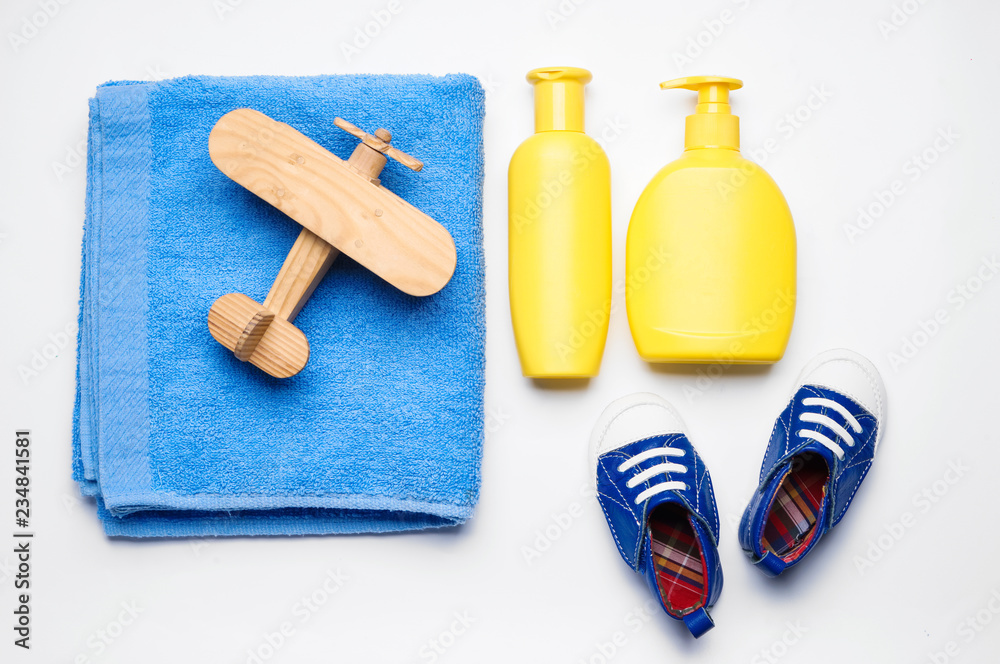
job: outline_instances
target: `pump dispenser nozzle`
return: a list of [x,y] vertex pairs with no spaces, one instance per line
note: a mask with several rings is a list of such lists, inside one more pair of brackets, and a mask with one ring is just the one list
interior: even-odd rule
[[694,114],[686,117],[685,150],[711,147],[738,150],[740,145],[739,128],[739,118],[731,113],[729,101],[729,92],[740,88],[744,85],[740,79],[711,76],[692,76],[667,81],[660,84],[661,89],[681,88],[698,92],[698,103]]

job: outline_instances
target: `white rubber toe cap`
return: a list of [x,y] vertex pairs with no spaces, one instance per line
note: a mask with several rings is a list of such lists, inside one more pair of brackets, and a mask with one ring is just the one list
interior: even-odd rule
[[671,404],[656,394],[648,393],[636,393],[618,399],[609,404],[603,412],[594,428],[590,442],[590,448],[592,461],[596,467],[597,458],[606,453],[638,440],[659,435],[687,432],[682,420]]
[[884,418],[886,401],[885,388],[879,372],[868,359],[855,352],[844,349],[833,349],[820,354],[808,363],[800,375],[795,388],[796,392],[801,386],[809,384],[821,386],[841,393],[851,398],[875,416],[881,424]]

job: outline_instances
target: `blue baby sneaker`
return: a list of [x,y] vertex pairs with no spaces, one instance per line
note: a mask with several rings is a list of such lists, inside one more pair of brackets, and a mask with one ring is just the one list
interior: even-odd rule
[[742,516],[739,531],[740,545],[753,562],[767,575],[776,576],[801,561],[816,545],[825,533],[840,522],[870,467],[881,436],[886,404],[885,389],[878,371],[866,358],[848,350],[838,349],[825,352],[813,359],[801,373],[792,397],[775,423],[761,469],[759,486]]
[[717,549],[719,521],[710,475],[686,436],[682,421],[670,404],[654,394],[640,393],[618,399],[607,407],[599,419],[591,439],[591,449],[596,459],[597,496],[620,554],[633,570],[642,574],[667,615],[683,622],[696,638],[715,626],[706,610],[717,601],[724,581]]

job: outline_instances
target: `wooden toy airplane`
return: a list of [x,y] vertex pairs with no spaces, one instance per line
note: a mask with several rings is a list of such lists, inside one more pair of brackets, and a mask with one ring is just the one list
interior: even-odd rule
[[241,293],[229,293],[214,301],[207,318],[210,334],[242,361],[247,361],[274,377],[291,377],[303,369],[309,359],[309,345],[305,335],[291,323],[341,251],[405,293],[421,297],[438,292],[449,282],[456,265],[456,247],[448,231],[430,217],[380,185],[379,176],[389,156],[416,172],[423,167],[422,162],[390,146],[391,134],[383,128],[371,135],[338,117],[334,124],[362,140],[346,162],[289,126],[252,109],[237,109],[221,117],[209,136],[209,155],[217,167],[226,175],[304,226],[262,305]]

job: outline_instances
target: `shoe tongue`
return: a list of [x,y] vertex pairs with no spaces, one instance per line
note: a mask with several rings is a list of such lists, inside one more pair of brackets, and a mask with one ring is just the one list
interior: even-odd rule
[[[830,471],[832,474],[838,460],[835,454],[828,448],[819,442],[810,440],[810,442],[799,448],[795,455],[795,457],[807,452],[816,454],[820,456],[825,460]],[[786,462],[786,465],[790,462]]]
[[688,506],[675,490],[670,490],[654,495],[648,499],[646,507],[646,513],[648,514],[661,505],[666,504],[675,504],[679,505],[688,511]]
[[713,542],[713,538],[702,517],[696,513],[692,511],[691,506],[674,490],[670,490],[656,495],[647,500],[646,514],[649,515],[658,507],[665,504],[676,504],[683,508],[688,514],[697,534],[703,536],[702,541],[706,541]]

